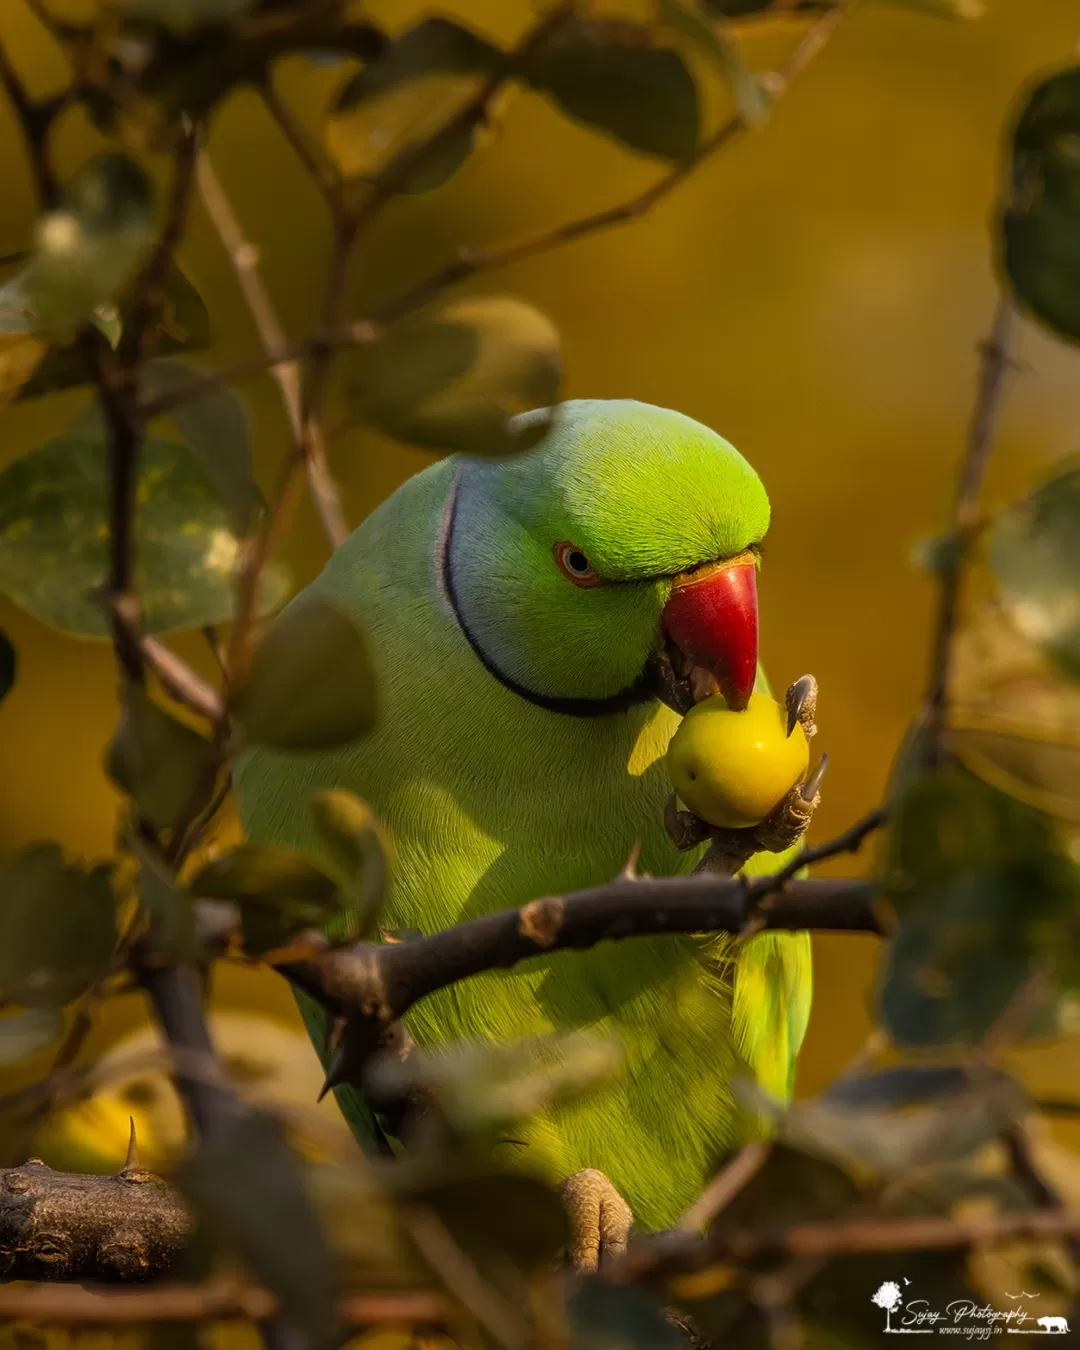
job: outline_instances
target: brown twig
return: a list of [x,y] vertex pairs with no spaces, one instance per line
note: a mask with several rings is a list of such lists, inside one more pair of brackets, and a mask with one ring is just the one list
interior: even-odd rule
[[259,88],[260,97],[273,121],[315,182],[333,212],[341,206],[342,180],[333,162],[310,136],[268,78]]
[[420,1254],[460,1304],[507,1350],[525,1350],[531,1341],[528,1323],[511,1303],[485,1280],[434,1211],[424,1207],[411,1207],[402,1212],[403,1225]]
[[769,1154],[770,1143],[760,1140],[751,1140],[712,1178],[707,1187],[679,1219],[677,1228],[687,1232],[699,1231],[707,1226],[715,1216],[723,1210],[761,1168]]
[[[701,144],[693,158],[673,169],[638,196],[511,244],[484,249],[463,249],[453,262],[421,281],[416,286],[377,311],[373,318],[380,323],[392,322],[431,300],[438,293],[478,274],[521,262],[614,226],[637,221],[684,182],[700,165],[737,139],[750,128],[740,113],[734,115]],[[774,100],[783,94],[791,82],[820,52],[845,14],[845,7],[837,6],[820,15],[784,67],[767,83]]]
[[1004,393],[1004,378],[1011,364],[1011,344],[1015,314],[1012,298],[1003,292],[999,299],[989,337],[983,345],[977,395],[966,446],[958,474],[953,503],[948,550],[939,571],[939,597],[931,649],[930,668],[922,716],[927,746],[927,762],[932,766],[943,760],[953,641],[958,622],[964,566],[971,537],[980,522],[980,491],[991,452]]
[[[285,345],[285,336],[260,271],[258,249],[246,238],[206,152],[199,153],[196,171],[199,189],[205,209],[229,256],[265,353],[273,353]],[[313,499],[332,548],[336,548],[347,536],[348,528],[342,513],[338,491],[327,469],[325,445],[320,427],[310,419],[305,422],[302,404],[300,371],[298,364],[272,362],[269,366],[279,387],[292,433],[294,462],[306,466]]]
[[[151,1288],[111,1289],[72,1286],[0,1287],[0,1322],[25,1321],[40,1325],[116,1326],[161,1322],[220,1322],[240,1320],[260,1321],[278,1311],[275,1296],[257,1287],[232,1284],[161,1284]],[[393,1324],[435,1327],[444,1327],[449,1312],[446,1299],[427,1290],[361,1294],[343,1299],[337,1313],[345,1326],[356,1328]]]
[[219,693],[170,648],[155,637],[145,636],[140,640],[143,659],[170,695],[178,702],[214,721],[221,717],[223,710],[222,700]]

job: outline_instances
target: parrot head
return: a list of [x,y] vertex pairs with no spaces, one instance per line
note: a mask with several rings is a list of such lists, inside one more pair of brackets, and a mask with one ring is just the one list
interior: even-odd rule
[[[552,431],[531,452],[504,460],[463,459],[440,533],[438,562],[443,595],[471,646],[491,674],[532,703],[577,716],[604,715],[659,697],[680,713],[718,689],[734,709],[745,709],[755,683],[758,653],[757,568],[770,513],[764,486],[747,461],[719,435],[682,414],[627,400],[580,400],[559,405]],[[543,411],[523,414],[522,422],[543,416]]]

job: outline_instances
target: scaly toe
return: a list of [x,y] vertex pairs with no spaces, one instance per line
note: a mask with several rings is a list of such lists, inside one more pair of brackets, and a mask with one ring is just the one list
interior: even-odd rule
[[569,1177],[561,1186],[560,1193],[570,1221],[571,1234],[568,1253],[571,1264],[579,1272],[596,1270],[602,1259],[617,1255],[625,1251],[633,1221],[633,1212],[605,1174],[595,1169],[583,1169]]

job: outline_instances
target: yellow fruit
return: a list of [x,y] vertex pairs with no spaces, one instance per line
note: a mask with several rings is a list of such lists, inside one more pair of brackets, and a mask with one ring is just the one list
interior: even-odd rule
[[719,694],[703,700],[687,713],[669,744],[666,761],[670,780],[681,802],[692,812],[715,827],[744,828],[758,824],[781,802],[793,786],[804,779],[809,761],[808,745],[801,724],[787,736],[787,711],[764,693],[754,692],[745,711],[733,712]]

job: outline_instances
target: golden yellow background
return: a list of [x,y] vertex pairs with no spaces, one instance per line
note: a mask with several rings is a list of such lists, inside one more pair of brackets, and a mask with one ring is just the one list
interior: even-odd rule
[[[811,670],[822,683],[819,742],[833,758],[814,835],[825,839],[875,802],[923,680],[932,584],[911,562],[912,544],[941,526],[972,399],[976,353],[995,304],[989,229],[1000,180],[1002,130],[1022,84],[1071,58],[1080,32],[1080,8],[1066,0],[991,0],[984,21],[959,25],[867,3],[778,107],[770,124],[703,169],[646,220],[477,281],[476,289],[522,295],[552,316],[564,335],[567,396],[633,397],[683,410],[727,435],[761,471],[775,507],[762,585],[764,659],[777,686]],[[647,184],[659,168],[564,120],[536,97],[517,94],[493,143],[441,191],[392,205],[368,237],[353,273],[356,302],[375,301],[447,260],[458,245],[496,242],[622,199]],[[109,852],[115,804],[99,765],[114,719],[114,671],[109,649],[48,631],[0,598],[0,622],[20,651],[20,683],[0,709],[0,849],[5,859],[31,840],[52,837],[87,855]],[[320,199],[253,96],[241,95],[216,120],[210,150],[235,206],[263,253],[266,275],[289,332],[310,330],[320,308],[329,230]],[[1077,354],[1026,325],[989,489],[999,501],[1076,445],[1080,372]],[[815,1011],[800,1073],[800,1092],[814,1092],[839,1071],[865,1040],[877,947],[871,939],[819,939]],[[195,208],[181,258],[211,306],[217,365],[248,351],[254,340],[228,261],[200,209]],[[429,457],[359,431],[335,434],[331,460],[354,524]],[[0,253],[25,246],[35,211],[16,130],[5,104],[0,114]],[[53,436],[87,399],[83,392],[3,410],[2,462]],[[58,55],[17,0],[3,0],[0,34],[37,92],[63,74]],[[298,1025],[288,992],[273,975],[227,969],[217,982],[218,1005],[255,1007]],[[276,392],[266,378],[248,385],[260,476],[267,485],[286,445]],[[436,7],[502,39],[513,38],[530,14],[521,0],[466,0]],[[293,61],[280,71],[280,85],[314,126],[341,74]],[[1023,1057],[1035,1089],[1063,1088],[1079,1061],[1075,1041]],[[326,556],[313,513],[305,506],[289,549],[300,580],[311,578]],[[91,1042],[95,1050],[142,1015],[134,997],[108,1007]],[[64,166],[76,167],[95,142],[74,117],[56,143]],[[368,7],[396,30],[432,7],[384,0]],[[775,63],[792,36],[747,48],[753,61]],[[186,637],[178,645],[206,668],[200,644]]]

